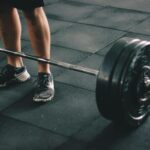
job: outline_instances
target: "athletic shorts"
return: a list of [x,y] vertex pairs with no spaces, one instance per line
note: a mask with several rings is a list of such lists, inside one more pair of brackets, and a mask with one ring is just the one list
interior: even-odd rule
[[14,7],[18,9],[24,10],[28,10],[33,9],[39,7],[43,7],[44,5],[44,1],[42,0],[0,0],[0,5],[5,5],[6,7],[6,5]]

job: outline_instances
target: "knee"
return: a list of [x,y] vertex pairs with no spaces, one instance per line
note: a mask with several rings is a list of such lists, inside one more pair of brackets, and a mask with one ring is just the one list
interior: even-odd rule
[[27,20],[34,23],[37,19],[38,18],[41,16],[42,8],[43,7],[38,7],[40,8],[37,8],[29,10],[23,10],[23,12]]

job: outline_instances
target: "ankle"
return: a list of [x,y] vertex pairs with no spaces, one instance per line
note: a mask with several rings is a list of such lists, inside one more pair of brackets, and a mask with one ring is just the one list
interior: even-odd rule
[[7,63],[12,66],[16,68],[18,68],[24,66],[24,65],[21,59],[9,59],[9,57]]
[[50,72],[38,72],[38,76],[52,76],[52,73]]
[[50,65],[49,64],[39,63],[38,66],[38,72],[41,73],[39,72],[44,73],[49,73],[49,75],[51,71],[50,70]]

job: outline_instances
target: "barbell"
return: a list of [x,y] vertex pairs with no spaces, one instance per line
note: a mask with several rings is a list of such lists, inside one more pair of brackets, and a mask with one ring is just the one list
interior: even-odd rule
[[102,115],[104,117],[115,122],[124,123],[132,127],[136,127],[142,124],[146,119],[150,110],[148,109],[150,102],[150,42],[131,38],[125,37],[118,40],[111,48],[105,56],[99,70],[84,67],[60,61],[54,60],[45,59],[23,53],[24,52],[17,52],[1,48],[0,47],[0,52],[21,57],[40,62],[47,63],[57,66],[76,71],[85,73],[91,75],[97,76],[96,91],[96,101],[98,109]]

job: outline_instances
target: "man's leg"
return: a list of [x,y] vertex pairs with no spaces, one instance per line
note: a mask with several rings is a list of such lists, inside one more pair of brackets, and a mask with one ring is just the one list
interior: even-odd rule
[[[21,49],[21,40],[20,42],[21,34],[21,26],[19,16],[17,11],[18,10],[9,6],[4,6],[6,7],[0,6],[0,26],[1,40],[3,41],[4,45],[5,48],[8,49],[12,50],[17,51],[19,52]],[[19,57],[12,56],[8,56],[7,59],[8,64],[9,64],[15,67],[21,67],[23,64],[22,59]]]
[[[36,55],[42,58],[50,59],[50,31],[48,22],[46,16],[42,7],[38,7],[38,8],[33,9],[29,11],[30,10],[24,12],[26,19],[29,32],[31,43],[32,46],[36,53]],[[50,73],[50,65],[45,63],[41,63],[39,62],[38,68],[38,72],[41,72]]]
[[[24,10],[25,17],[26,19],[30,37],[32,47],[35,51],[36,55],[42,58],[49,59],[50,59],[50,39],[50,31],[48,21],[46,17],[45,13],[42,7],[35,7],[37,8],[26,10]],[[38,81],[37,86],[35,92],[35,96],[34,94],[33,100],[37,102],[41,101],[44,102],[52,100],[52,99],[54,96],[54,86],[53,79],[52,75],[50,71],[50,65],[48,64],[39,62],[38,65]]]
[[[1,38],[4,44],[4,47],[7,49],[13,50],[18,52],[21,51],[21,26],[19,16],[17,11],[18,10],[6,4],[1,3],[0,6],[0,32]],[[22,58],[16,56],[12,56],[8,55],[7,58],[7,65],[1,70],[0,79],[0,87],[3,87],[11,84],[15,82],[23,82],[27,81],[30,77],[30,76],[26,69],[23,65]]]

